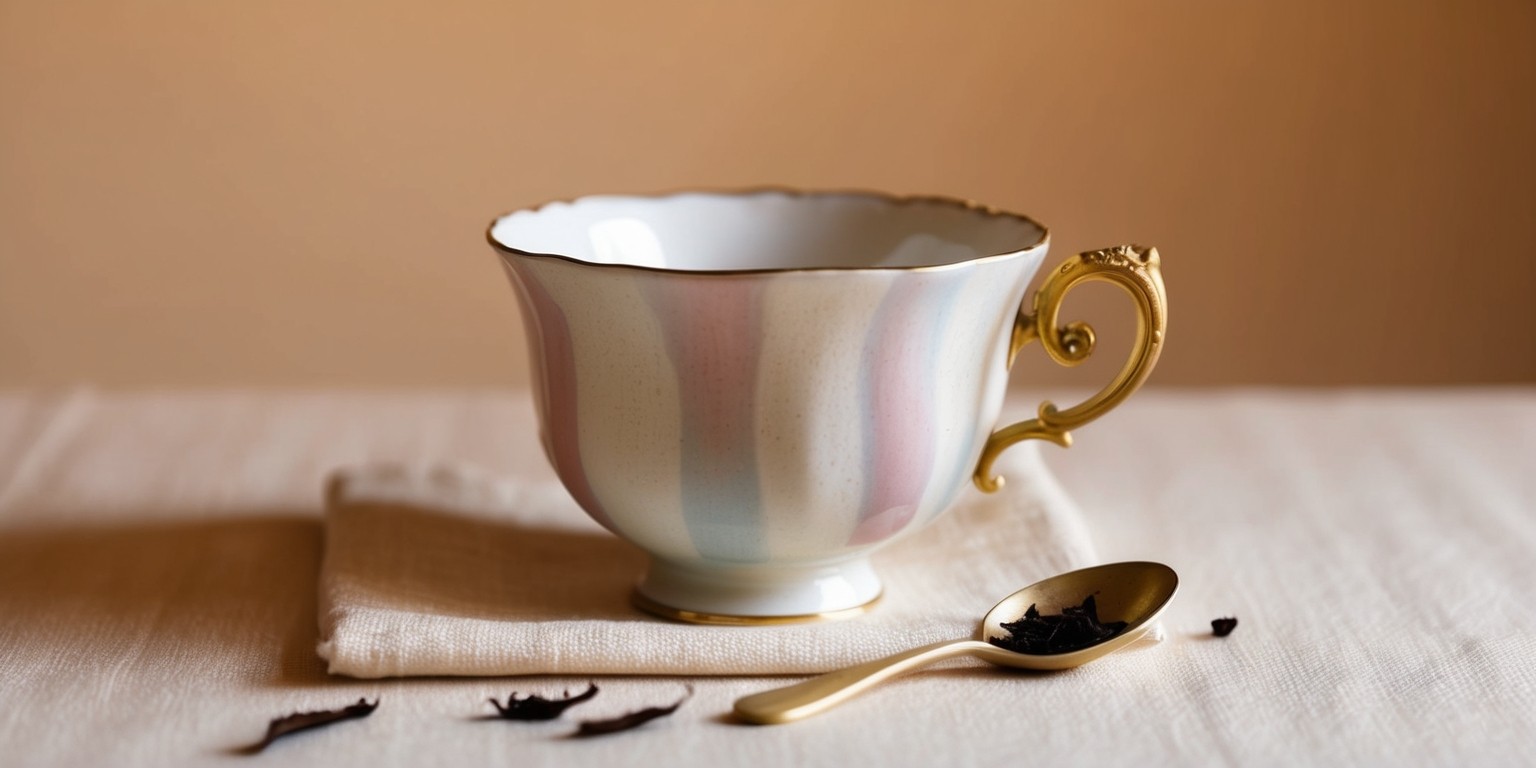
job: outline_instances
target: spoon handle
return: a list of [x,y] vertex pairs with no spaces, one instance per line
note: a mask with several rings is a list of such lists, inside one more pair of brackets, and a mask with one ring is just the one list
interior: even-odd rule
[[799,683],[744,697],[735,701],[734,712],[748,722],[763,724],[787,723],[817,714],[833,707],[893,676],[949,658],[998,650],[993,646],[976,640],[955,640],[930,644],[850,667],[826,673]]

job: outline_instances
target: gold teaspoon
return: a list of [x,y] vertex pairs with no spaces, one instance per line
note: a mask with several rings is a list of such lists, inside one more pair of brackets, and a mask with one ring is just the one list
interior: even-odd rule
[[[1079,666],[1126,646],[1144,634],[1173,597],[1179,581],[1175,572],[1166,565],[1150,562],[1121,562],[1076,570],[1035,583],[1003,599],[984,616],[978,638],[938,642],[814,677],[799,683],[743,697],[734,706],[735,715],[748,722],[763,724],[788,723],[821,713],[894,676],[952,657],[970,655],[998,665],[1035,670],[1059,670]],[[1100,642],[1067,653],[1029,654],[1007,650],[987,642],[988,638],[1009,636],[1002,623],[1017,621],[1033,603],[1041,613],[1055,613],[1065,606],[1076,606],[1092,595],[1103,622],[1124,621],[1127,625],[1120,633]]]

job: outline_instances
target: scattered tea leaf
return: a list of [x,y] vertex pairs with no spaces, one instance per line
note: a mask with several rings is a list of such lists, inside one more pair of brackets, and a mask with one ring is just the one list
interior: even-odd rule
[[1110,639],[1124,630],[1128,624],[1120,621],[1101,623],[1097,615],[1095,598],[1090,594],[1079,605],[1065,607],[1060,614],[1041,615],[1033,603],[1018,621],[1001,623],[1001,627],[1009,632],[1008,637],[989,637],[988,642],[1011,651],[1035,655],[1064,653],[1079,650]]
[[1225,617],[1211,620],[1212,634],[1217,637],[1225,637],[1231,633],[1237,625],[1238,621],[1235,617]]
[[564,698],[551,700],[532,694],[519,699],[515,692],[509,695],[507,702],[504,706],[493,697],[489,700],[497,710],[501,718],[509,720],[528,721],[541,721],[557,719],[567,708],[595,697],[599,690],[595,684],[589,683],[588,689],[575,696],[571,696],[568,690],[563,693]]
[[275,741],[285,736],[301,731],[328,725],[345,720],[363,718],[368,716],[378,707],[379,700],[370,703],[361,697],[357,703],[340,709],[309,712],[299,712],[271,720],[264,739],[240,751],[250,754],[259,753]]
[[652,720],[672,714],[694,694],[691,684],[682,698],[670,706],[647,708],[610,719],[583,721],[572,737],[587,737],[611,734],[636,728]]

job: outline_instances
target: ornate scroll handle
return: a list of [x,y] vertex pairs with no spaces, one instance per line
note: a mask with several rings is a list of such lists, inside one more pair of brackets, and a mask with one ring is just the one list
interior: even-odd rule
[[1138,330],[1133,353],[1117,377],[1087,401],[1062,411],[1049,401],[1040,404],[1037,418],[1010,425],[992,434],[986,442],[972,480],[984,492],[995,492],[1004,482],[991,471],[995,460],[1005,449],[1022,440],[1034,438],[1050,440],[1064,447],[1071,446],[1071,430],[1090,422],[1119,404],[1140,386],[1154,366],[1160,354],[1166,327],[1166,297],[1157,249],[1132,245],[1082,253],[1065,261],[1035,295],[1031,313],[1024,314],[1022,307],[1015,321],[1008,356],[1010,369],[1020,348],[1038,338],[1053,361],[1071,367],[1089,357],[1096,343],[1093,329],[1085,323],[1074,322],[1058,328],[1058,312],[1065,295],[1078,283],[1096,280],[1112,282],[1126,290],[1138,304]]

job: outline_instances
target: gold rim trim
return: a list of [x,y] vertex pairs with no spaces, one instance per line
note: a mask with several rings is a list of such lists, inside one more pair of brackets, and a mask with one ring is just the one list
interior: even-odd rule
[[[536,205],[514,209],[494,218],[485,231],[486,240],[496,251],[517,256],[563,261],[578,265],[675,275],[719,276],[794,273],[861,273],[926,272],[961,268],[966,265],[1013,258],[1049,246],[1050,232],[1046,226],[1027,216],[962,198],[937,195],[901,195],[869,190],[845,189],[814,190],[789,187],[764,186],[738,189],[685,189],[646,194],[597,194],[551,200]],[[688,196],[709,196],[727,198],[751,198],[772,195],[793,198],[859,198],[882,202],[896,207],[927,205],[953,208],[985,218],[1007,218],[1032,227],[1040,233],[1036,241],[1020,248],[951,263],[908,267],[886,266],[840,267],[799,267],[726,270],[694,270],[596,262],[565,255],[524,250],[510,246],[496,239],[492,233],[499,223],[517,214],[535,214],[555,205],[573,205],[593,198],[618,198],[636,200],[659,201]]]
[[834,611],[783,616],[752,616],[708,613],[677,608],[666,605],[646,596],[637,589],[631,592],[631,602],[637,608],[659,617],[683,623],[724,626],[764,626],[818,623],[846,620],[869,613],[883,598],[883,591],[865,604]]

